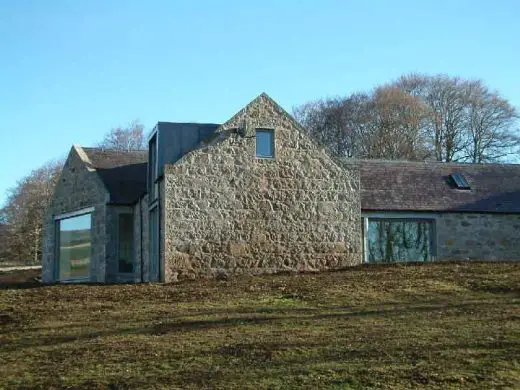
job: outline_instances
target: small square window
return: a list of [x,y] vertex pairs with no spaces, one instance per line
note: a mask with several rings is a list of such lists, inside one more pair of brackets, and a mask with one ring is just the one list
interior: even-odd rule
[[269,129],[256,129],[256,156],[262,158],[274,158],[274,131]]

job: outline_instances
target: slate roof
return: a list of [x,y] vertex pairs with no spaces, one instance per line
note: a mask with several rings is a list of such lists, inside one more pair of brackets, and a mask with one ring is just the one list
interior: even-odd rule
[[[506,213],[520,213],[520,165],[512,164],[458,164],[431,162],[403,162],[372,160],[362,160],[352,163],[360,167],[361,195],[361,201],[362,209],[368,211],[436,211],[441,212],[450,211],[473,212]],[[456,188],[449,178],[450,173],[462,173],[471,186],[471,190],[461,190]]]
[[[449,212],[520,213],[520,164],[461,164],[430,162],[414,162],[375,160],[348,160],[347,165],[359,167],[361,184],[361,208],[365,211]],[[147,151],[121,151],[83,147],[91,163],[91,167],[95,168],[110,194],[112,204],[130,205],[135,203],[146,191],[147,167]],[[453,173],[463,174],[471,187],[470,191],[457,189],[448,176]]]
[[110,195],[110,204],[129,205],[133,204],[146,192],[147,170],[147,161],[148,155],[147,151],[139,151],[109,150],[101,148],[96,148],[82,147],[91,162],[91,168],[95,168],[98,174],[105,185]]

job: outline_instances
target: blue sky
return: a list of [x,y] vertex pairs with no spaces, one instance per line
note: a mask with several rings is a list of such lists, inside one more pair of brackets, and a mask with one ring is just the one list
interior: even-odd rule
[[5,191],[19,179],[48,160],[65,156],[72,144],[93,145],[111,128],[138,119],[150,130],[158,120],[172,121],[222,122],[264,90],[287,109],[312,99],[368,89],[409,72],[442,73],[482,79],[520,108],[520,1],[495,1],[345,1],[266,0],[258,1],[136,1],[0,0],[0,145],[0,204],[4,199]]

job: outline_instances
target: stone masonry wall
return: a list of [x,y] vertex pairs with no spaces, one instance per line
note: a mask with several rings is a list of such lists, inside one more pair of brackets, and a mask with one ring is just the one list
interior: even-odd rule
[[520,215],[483,214],[471,213],[448,213],[441,214],[436,223],[438,254],[439,260],[458,260],[462,259],[479,260],[520,260]]
[[[164,257],[166,281],[203,276],[214,276],[230,272],[255,274],[282,271],[304,271],[333,269],[361,263],[361,241],[359,177],[358,170],[340,167],[300,129],[291,117],[267,96],[263,94],[221,127],[217,137],[206,146],[191,152],[175,164],[165,167],[165,220]],[[259,159],[255,157],[254,128],[272,128],[275,135],[275,159]],[[237,133],[236,128],[242,128],[248,124],[245,136]]]
[[55,225],[54,216],[95,206],[95,210],[92,214],[92,254],[90,268],[91,282],[105,282],[105,253],[106,231],[105,227],[106,217],[106,204],[109,196],[103,184],[96,173],[87,169],[80,154],[83,150],[72,147],[55,190],[50,206],[47,211],[44,223],[44,232],[42,268],[42,282],[54,282],[55,259]]

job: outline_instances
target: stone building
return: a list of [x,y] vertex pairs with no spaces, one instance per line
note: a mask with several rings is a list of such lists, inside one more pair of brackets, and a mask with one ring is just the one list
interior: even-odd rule
[[447,259],[520,260],[520,166],[337,160],[316,144],[291,116],[263,93],[224,124],[207,124],[159,122],[150,136],[148,152],[107,150],[75,146],[71,149],[46,217],[42,277],[45,282],[105,282],[174,281],[187,278],[212,277],[229,274],[316,271],[342,268],[367,262],[429,261]]

